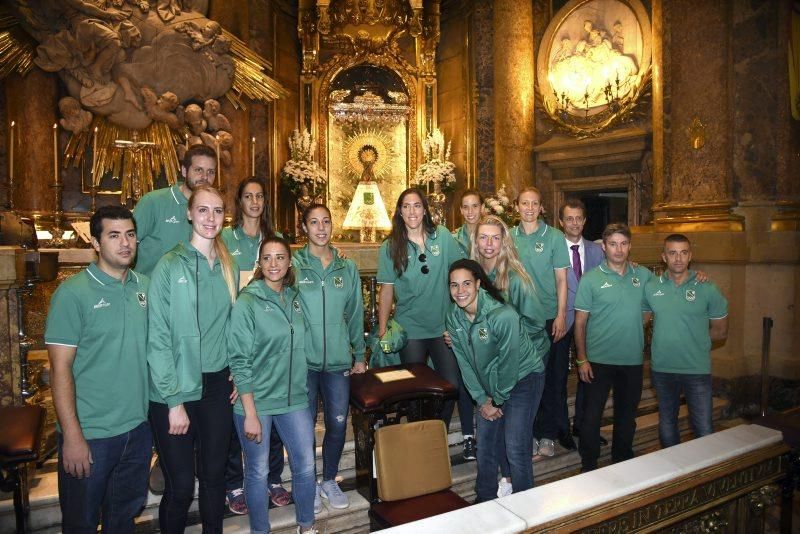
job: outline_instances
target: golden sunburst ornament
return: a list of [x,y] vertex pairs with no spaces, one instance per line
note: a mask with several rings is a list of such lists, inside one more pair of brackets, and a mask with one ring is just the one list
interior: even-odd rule
[[393,142],[387,134],[376,129],[367,128],[356,131],[346,139],[343,154],[345,162],[343,166],[347,171],[348,175],[356,181],[360,180],[365,168],[365,161],[371,163],[371,169],[373,177],[377,181],[387,177],[392,169],[392,164],[397,156]]

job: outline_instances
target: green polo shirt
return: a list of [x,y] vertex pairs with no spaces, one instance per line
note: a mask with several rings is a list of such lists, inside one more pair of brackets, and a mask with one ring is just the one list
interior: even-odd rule
[[221,236],[227,247],[231,255],[236,262],[237,266],[240,271],[250,271],[255,270],[258,252],[258,248],[261,242],[261,234],[251,238],[240,227],[227,227],[222,230]]
[[159,259],[179,242],[186,241],[191,237],[191,227],[187,218],[188,201],[181,191],[180,182],[170,187],[153,191],[143,196],[136,205],[134,212],[134,217],[136,222],[137,238],[139,243],[136,264],[136,270],[149,276]]
[[74,379],[77,416],[85,438],[90,439],[113,437],[129,431],[146,420],[148,405],[148,379],[146,354],[147,334],[147,291],[150,280],[145,276],[129,270],[124,283],[104,272],[94,263],[62,283],[52,296],[46,323],[45,344],[77,347],[72,369]]
[[582,276],[578,288],[575,300],[575,310],[589,313],[586,337],[587,358],[592,362],[619,365],[641,365],[643,361],[644,338],[643,334],[642,315],[644,307],[644,289],[652,274],[645,267],[628,265],[624,275],[620,275],[609,268],[605,260],[600,265]]
[[[408,242],[408,266],[399,277],[395,271],[392,260],[389,254],[389,239],[385,240],[380,247],[377,283],[394,285],[395,311],[395,320],[406,330],[409,339],[424,339],[442,336],[445,328],[445,318],[450,302],[448,283],[448,272],[450,264],[465,255],[447,228],[441,225],[425,239],[425,251],[420,251],[415,243]],[[418,259],[422,252],[426,253],[426,261],[422,262]],[[426,275],[421,270],[427,264],[429,271]]]
[[558,304],[556,282],[554,270],[567,268],[571,266],[568,250],[564,245],[565,236],[562,232],[548,225],[543,221],[539,219],[537,231],[527,235],[521,225],[511,229],[512,238],[524,267],[535,283],[536,289],[542,303],[547,320],[554,319],[558,312]]
[[657,372],[688,374],[711,374],[709,321],[726,317],[728,313],[728,303],[715,284],[710,282],[702,283],[696,281],[696,273],[690,272],[689,278],[677,287],[666,273],[657,278],[653,277],[647,284],[645,290],[645,308],[654,313],[654,321],[651,354],[651,368]]

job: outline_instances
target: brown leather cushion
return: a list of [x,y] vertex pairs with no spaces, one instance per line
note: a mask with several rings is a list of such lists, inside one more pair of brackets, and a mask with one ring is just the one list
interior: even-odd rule
[[35,460],[38,456],[45,419],[45,410],[38,406],[12,406],[0,408],[0,460],[4,463],[21,463]]
[[377,475],[378,496],[383,501],[396,501],[449,489],[452,483],[446,428],[442,420],[425,420],[416,422],[385,426],[375,432],[375,460]]
[[469,503],[450,490],[446,490],[430,494],[398,501],[376,503],[372,505],[371,512],[378,521],[390,526],[400,525],[469,506]]
[[[398,366],[393,366],[376,369],[369,369],[365,373],[350,375],[350,401],[357,408],[365,412],[380,410],[384,404],[428,396],[441,396],[448,399],[457,397],[457,389],[427,365],[421,364],[406,364]],[[387,382],[382,382],[376,375],[382,373],[404,369],[410,371],[415,377],[406,379]]]

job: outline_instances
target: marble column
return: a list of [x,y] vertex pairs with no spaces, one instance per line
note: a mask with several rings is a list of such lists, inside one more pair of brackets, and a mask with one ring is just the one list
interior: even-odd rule
[[670,2],[654,2],[655,30],[662,28],[661,42],[656,38],[654,104],[655,187],[653,208],[656,224],[686,230],[696,227],[708,230],[738,230],[742,228],[741,218],[730,213],[734,203],[731,143],[733,126],[729,58],[732,25],[729,2],[696,2],[692,0],[675,0]]
[[[36,215],[53,212],[55,208],[55,198],[54,191],[50,186],[54,181],[54,156],[52,146],[52,125],[57,122],[58,81],[56,75],[34,68],[24,77],[12,73],[4,80],[6,97],[6,114],[9,125],[12,120],[16,122],[14,199],[15,210],[25,215]],[[64,142],[59,144],[59,149],[63,154]]]
[[517,0],[496,0],[493,4],[493,35],[494,77],[493,82],[495,109],[495,180],[497,188],[504,183],[516,191],[533,182],[534,102],[534,33],[533,8],[531,2],[521,2]]
[[475,145],[476,167],[477,171],[476,182],[477,187],[485,193],[492,194],[495,189],[495,163],[494,150],[495,134],[493,89],[494,65],[492,48],[493,42],[493,2],[475,2],[471,32],[473,50],[475,83]]

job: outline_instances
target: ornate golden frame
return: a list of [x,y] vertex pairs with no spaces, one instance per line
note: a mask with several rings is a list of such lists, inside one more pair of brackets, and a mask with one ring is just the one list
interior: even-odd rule
[[[376,54],[371,52],[352,56],[341,53],[321,66],[319,75],[320,83],[317,96],[318,106],[316,135],[318,140],[319,160],[327,169],[329,165],[328,158],[329,98],[330,86],[336,76],[345,70],[360,65],[369,64],[393,70],[399,75],[408,92],[410,111],[408,121],[407,135],[408,165],[409,173],[417,168],[420,135],[417,130],[419,122],[418,117],[419,110],[425,108],[419,101],[418,80],[415,74],[416,69],[400,58],[384,54]],[[409,175],[406,175],[406,188],[409,182]]]
[[[640,0],[571,0],[554,15],[543,36],[536,60],[537,65],[536,76],[537,83],[536,87],[537,97],[549,118],[562,130],[579,138],[595,136],[630,114],[639,103],[642,96],[649,89],[651,80],[652,42],[652,26],[647,11]],[[589,4],[612,1],[619,3],[629,8],[635,15],[642,37],[642,53],[639,68],[641,79],[631,94],[621,99],[616,110],[608,108],[586,119],[583,124],[576,120],[569,120],[574,116],[559,112],[548,76],[549,70],[549,61],[553,47],[557,40],[562,26],[575,11]]]

